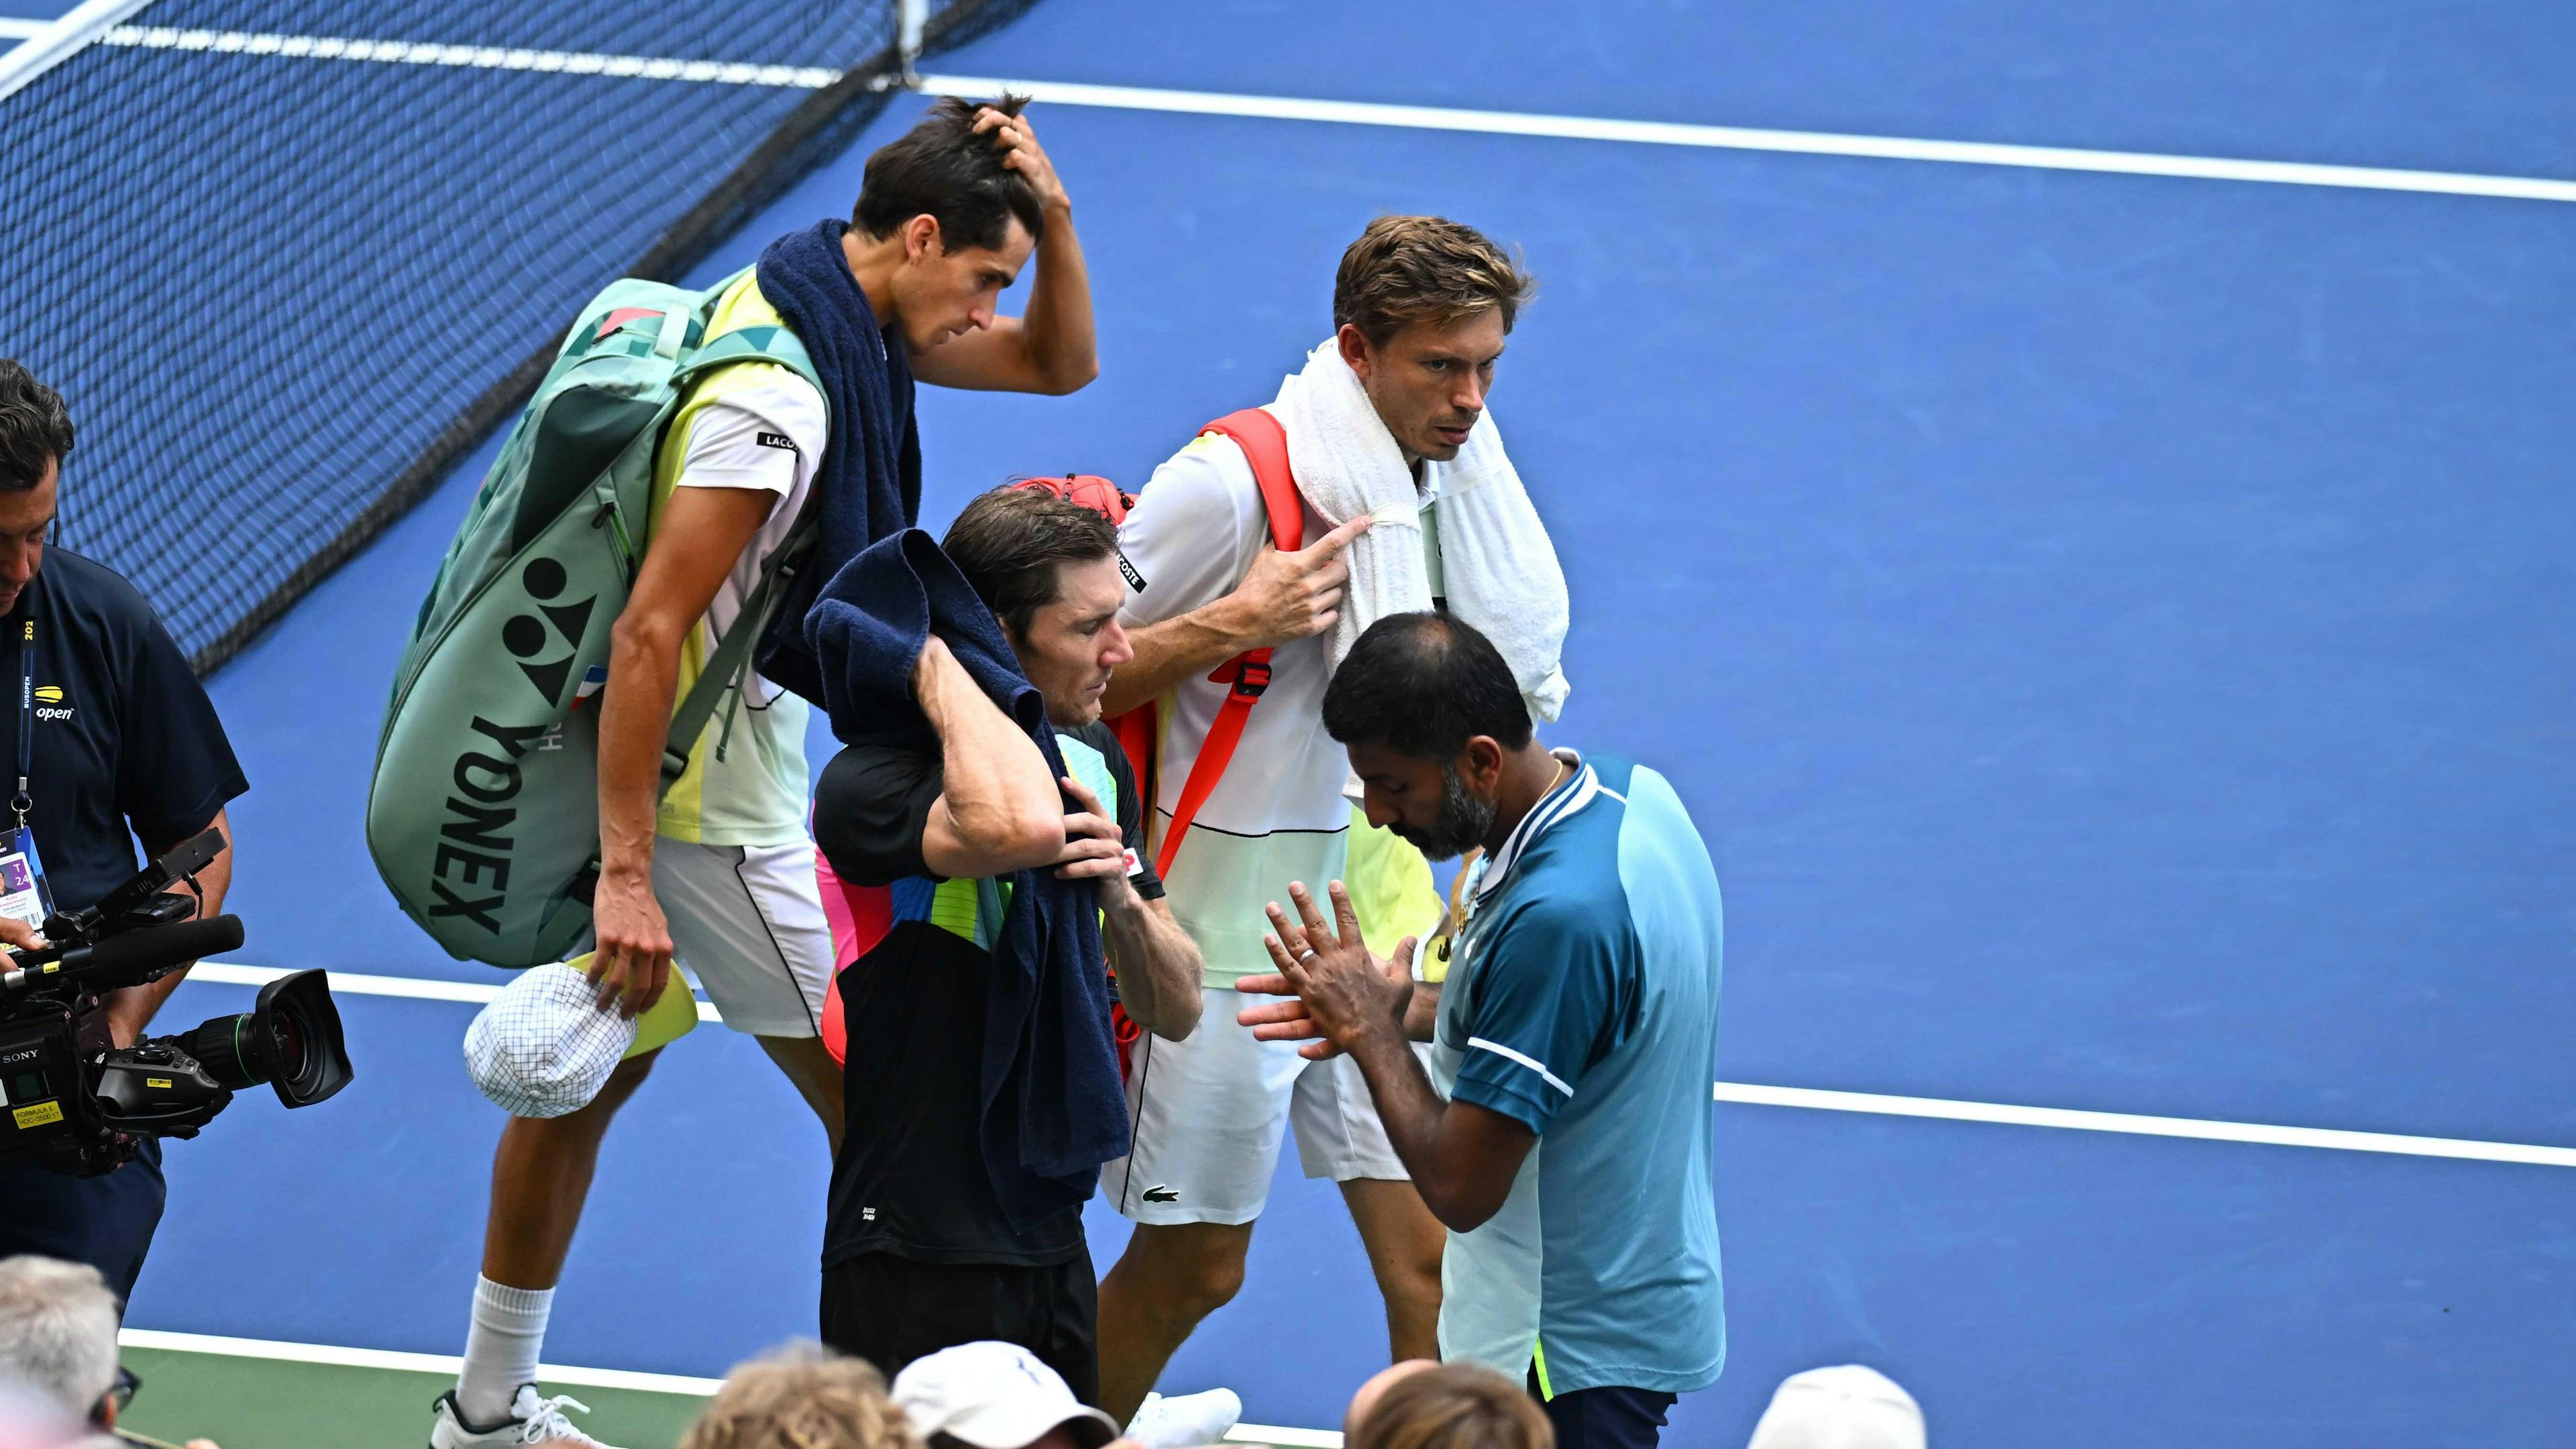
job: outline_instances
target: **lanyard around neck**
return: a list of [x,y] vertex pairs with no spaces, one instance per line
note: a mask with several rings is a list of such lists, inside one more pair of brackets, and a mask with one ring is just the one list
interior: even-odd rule
[[21,669],[20,718],[17,745],[16,793],[10,803],[19,827],[23,829],[33,804],[29,789],[31,769],[33,726],[33,684],[37,631],[36,617],[31,603],[21,634],[19,650]]

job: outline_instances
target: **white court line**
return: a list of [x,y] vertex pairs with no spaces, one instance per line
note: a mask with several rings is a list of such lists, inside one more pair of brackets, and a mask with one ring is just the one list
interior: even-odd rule
[[[454,1376],[462,1361],[453,1356],[128,1328],[121,1330],[118,1341],[125,1347],[345,1367]],[[537,1378],[547,1383],[695,1397],[710,1397],[721,1385],[721,1380],[676,1375],[558,1365],[539,1365]],[[1343,1437],[1337,1432],[1243,1424],[1226,1436],[1229,1442],[1270,1444],[1290,1449],[1340,1449]]]
[[[1720,1102],[2111,1133],[2555,1167],[2576,1167],[2576,1148],[2017,1105],[1727,1082],[1714,1083],[1714,1098]],[[336,972],[329,979],[335,992],[476,1003],[492,1001],[500,986]],[[286,969],[207,961],[194,968],[190,980],[257,987],[286,974]],[[721,1020],[711,1002],[697,1003],[701,1021]]]
[[24,42],[0,54],[0,100],[5,98],[97,40],[103,34],[152,0],[86,0],[51,20],[34,22],[32,28],[17,33]]
[[[1662,122],[963,76],[922,76],[918,89],[935,94],[989,96],[1008,89],[1054,104],[1647,144],[2561,202],[2576,201],[2575,180]],[[816,89],[838,82],[842,73],[826,68],[266,33],[72,22],[84,12],[128,14],[145,0],[93,0],[59,22],[0,20],[0,38],[23,38],[31,43],[0,57],[0,97],[89,43],[195,51]]]
[[[497,998],[502,985],[340,972],[335,970],[329,973],[329,984],[335,993],[486,1004]],[[291,969],[209,961],[197,964],[188,975],[191,982],[259,987],[291,973]],[[721,1022],[720,1015],[712,1002],[701,999],[696,1004],[701,1022]]]
[[285,57],[586,75],[740,85],[818,89],[839,82],[844,72],[827,68],[684,60],[637,56],[330,37],[118,25],[99,38],[106,45]]
[[1735,1103],[2278,1146],[2287,1146],[2541,1166],[2576,1167],[2576,1149],[2561,1147],[2078,1110],[1719,1082],[1714,1093],[1716,1100]]
[[[449,1356],[128,1328],[119,1333],[119,1343],[129,1347],[370,1369],[452,1375],[458,1372],[462,1360]],[[720,1380],[630,1371],[541,1364],[538,1377],[549,1382],[679,1395],[709,1396],[720,1386]]]
[[1522,136],[2199,179],[2565,202],[2576,202],[2576,181],[2551,179],[1813,132],[1171,90],[932,74],[921,78],[918,88],[933,94],[979,97],[1011,91],[1042,102],[1151,111],[1399,127]]
[[838,83],[845,73],[837,69],[371,39],[113,24],[147,0],[107,0],[121,13],[80,33],[69,26],[70,15],[59,22],[0,19],[0,38],[30,40],[26,55],[13,51],[0,58],[0,97],[89,44],[194,52],[433,66],[817,90]]

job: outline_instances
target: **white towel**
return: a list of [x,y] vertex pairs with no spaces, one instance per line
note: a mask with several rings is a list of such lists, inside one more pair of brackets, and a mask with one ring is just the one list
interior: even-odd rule
[[[1269,410],[1282,422],[1299,491],[1314,511],[1335,527],[1365,512],[1376,520],[1347,553],[1353,577],[1330,646],[1335,668],[1365,628],[1383,616],[1431,608],[1419,490],[1398,446],[1332,340],[1314,349],[1300,373],[1287,377]],[[1570,608],[1563,573],[1549,537],[1506,453],[1489,410],[1481,415],[1454,460],[1423,465],[1436,478],[1445,594],[1450,610],[1490,638],[1510,666],[1534,717],[1553,722],[1571,688],[1560,667]]]

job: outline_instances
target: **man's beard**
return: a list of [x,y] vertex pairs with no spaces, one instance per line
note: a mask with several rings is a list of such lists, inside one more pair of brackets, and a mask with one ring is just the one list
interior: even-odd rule
[[1452,764],[1442,764],[1443,794],[1439,816],[1427,830],[1414,831],[1399,823],[1389,827],[1391,832],[1433,860],[1447,860],[1483,844],[1488,838],[1498,810],[1495,802],[1478,798],[1468,790]]

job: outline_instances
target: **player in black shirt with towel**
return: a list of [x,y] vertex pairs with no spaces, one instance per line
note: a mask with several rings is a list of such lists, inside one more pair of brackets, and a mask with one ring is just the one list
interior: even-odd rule
[[[1001,623],[1022,671],[1041,694],[1072,778],[1055,779],[1033,738],[994,704],[935,635],[912,668],[913,695],[939,738],[937,752],[889,745],[853,745],[830,762],[817,786],[815,837],[848,896],[860,953],[837,982],[848,1036],[844,1085],[849,1128],[833,1174],[824,1257],[823,1338],[893,1374],[913,1359],[958,1343],[996,1339],[1022,1344],[1058,1371],[1086,1403],[1096,1397],[1095,1280],[1077,1202],[1015,1229],[993,1184],[982,1139],[987,1008],[997,966],[992,946],[1008,907],[1006,875],[1037,868],[1095,882],[1103,937],[1126,1010],[1143,1028],[1177,1041],[1197,1024],[1199,955],[1161,900],[1162,887],[1143,857],[1145,803],[1098,706],[1112,670],[1131,656],[1116,617],[1124,592],[1112,526],[1100,514],[1037,489],[1000,488],[973,501],[941,545]],[[1110,1018],[1071,1020],[1041,1009],[1028,1029],[1111,1036]]]

